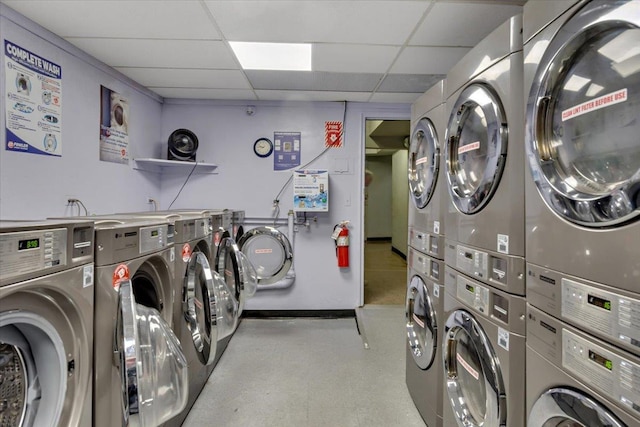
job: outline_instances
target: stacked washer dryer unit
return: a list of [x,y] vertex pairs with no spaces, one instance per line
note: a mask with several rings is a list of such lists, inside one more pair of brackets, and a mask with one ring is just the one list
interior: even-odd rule
[[442,282],[444,275],[444,216],[448,203],[444,159],[444,134],[446,122],[445,97],[445,80],[436,84],[417,100],[412,107],[412,136],[409,150],[408,173],[411,199],[409,209],[409,228],[408,283],[406,303],[406,333],[407,339],[406,362],[406,383],[413,400],[423,419],[429,427],[442,427],[443,387],[442,353],[440,343],[443,325],[444,289]]
[[527,354],[527,398],[528,426],[565,425],[596,426],[640,426],[640,253],[640,145],[637,138],[640,133],[640,1],[604,1],[530,2],[525,6],[524,89],[526,105],[526,144],[529,172],[526,181],[527,218],[526,223],[528,327]]
[[179,255],[175,257],[173,285],[174,298],[173,311],[173,328],[180,341],[188,363],[189,377],[189,393],[187,405],[180,415],[170,420],[166,425],[181,425],[192,407],[211,373],[217,351],[217,342],[232,334],[237,322],[237,303],[229,291],[225,282],[210,266],[209,259],[212,248],[211,218],[207,215],[174,211],[142,212],[121,215],[136,218],[159,219],[167,221],[173,230],[173,243]]
[[446,174],[449,194],[453,204],[445,218],[446,236],[445,259],[445,324],[443,328],[443,361],[445,396],[443,421],[445,426],[522,426],[525,422],[525,332],[526,322],[524,242],[524,126],[522,83],[522,18],[519,14],[501,25],[469,52],[447,75],[447,107],[449,117],[446,134]]
[[188,373],[187,362],[180,345],[170,326],[173,322],[173,284],[175,251],[172,243],[168,243],[169,223],[162,219],[118,219],[96,216],[95,231],[95,280],[94,411],[93,426],[160,425],[182,412],[187,402],[188,392]]
[[67,221],[17,222],[1,221],[0,226],[0,426],[89,426],[92,422],[92,393],[94,317],[93,222]]

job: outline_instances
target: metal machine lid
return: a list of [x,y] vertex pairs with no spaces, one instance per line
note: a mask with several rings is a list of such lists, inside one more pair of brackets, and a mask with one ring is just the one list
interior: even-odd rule
[[415,206],[420,209],[424,208],[429,202],[434,192],[437,182],[440,159],[440,147],[437,132],[431,120],[425,117],[421,119],[414,128],[409,149],[408,168],[408,178],[411,198]]
[[502,104],[496,92],[489,86],[483,83],[472,83],[463,90],[452,108],[446,134],[446,148],[445,152],[449,193],[457,209],[464,214],[475,214],[486,206],[498,187],[505,163],[507,153],[508,133],[506,118]]
[[211,365],[215,358],[218,336],[217,320],[218,310],[213,277],[207,258],[202,252],[197,251],[192,254],[187,266],[183,290],[183,311],[187,326],[191,334],[191,339],[199,359],[205,365]]
[[415,362],[422,369],[427,369],[431,367],[435,358],[438,341],[436,314],[429,292],[424,282],[420,276],[414,275],[411,279],[407,292],[405,316],[406,320],[406,331],[409,348]]
[[506,404],[505,389],[499,361],[487,336],[481,326],[471,313],[465,310],[457,310],[450,314],[445,324],[445,336],[443,346],[443,357],[446,386],[450,402],[457,417],[458,424],[468,426],[489,426],[502,427],[506,426],[507,409]]
[[528,420],[528,426],[539,427],[572,426],[607,427],[627,427],[617,417],[597,401],[584,393],[568,388],[562,388],[558,387],[547,390],[537,399],[532,408]]
[[593,1],[588,3],[558,31],[547,47],[537,69],[527,103],[527,153],[532,175],[541,196],[549,208],[562,218],[585,227],[603,228],[627,224],[640,219],[640,155],[638,111],[640,107],[640,70],[636,46],[640,45],[640,16],[636,2]]
[[291,268],[293,261],[293,254],[291,245],[286,235],[275,228],[266,226],[268,227],[257,227],[245,232],[238,242],[238,246],[255,269],[257,276],[257,282],[258,286],[272,284],[277,282],[283,278]]

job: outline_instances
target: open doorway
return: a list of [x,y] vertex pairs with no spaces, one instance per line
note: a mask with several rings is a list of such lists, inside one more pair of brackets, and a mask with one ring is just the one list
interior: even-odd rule
[[407,151],[409,142],[410,120],[379,120],[367,119],[365,123],[365,174],[371,173],[373,177],[369,185],[365,188],[364,269],[364,304],[388,304],[403,305],[405,301],[406,287],[406,268],[408,217]]

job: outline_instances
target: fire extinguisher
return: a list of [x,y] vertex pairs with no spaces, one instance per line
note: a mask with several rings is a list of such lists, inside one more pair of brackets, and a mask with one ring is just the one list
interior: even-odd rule
[[343,268],[349,268],[349,232],[347,228],[349,221],[343,221],[334,227],[334,231],[332,237],[335,241],[336,249],[336,254],[338,263],[338,267]]

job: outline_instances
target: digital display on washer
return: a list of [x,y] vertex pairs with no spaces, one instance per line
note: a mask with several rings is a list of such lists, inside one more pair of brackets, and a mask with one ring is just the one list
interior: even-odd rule
[[611,301],[589,294],[588,295],[588,303],[590,304],[606,310],[611,311]]
[[159,231],[157,230],[152,230],[151,233],[151,237],[157,237],[159,235]]
[[469,259],[473,259],[473,254],[470,252],[466,252],[465,251],[464,256]]
[[589,350],[589,359],[599,364],[604,367],[610,371],[611,371],[613,367],[613,363],[611,360],[604,357],[596,353],[591,350]]
[[475,287],[467,284],[465,286],[466,290],[470,292],[471,293],[475,293]]
[[32,238],[32,239],[19,240],[18,243],[18,249],[19,251],[31,249],[35,249],[40,247],[40,239],[36,238]]

